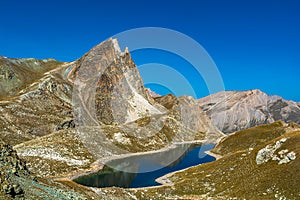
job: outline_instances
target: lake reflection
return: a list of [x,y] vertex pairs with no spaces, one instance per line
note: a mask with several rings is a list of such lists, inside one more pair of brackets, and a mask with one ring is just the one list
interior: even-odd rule
[[178,147],[167,151],[152,154],[133,156],[125,158],[114,160],[108,163],[103,169],[96,173],[80,177],[74,180],[76,182],[83,185],[93,187],[109,187],[113,186],[127,188],[134,188],[160,185],[154,180],[168,173],[203,163],[209,162],[215,160],[213,157],[206,154],[204,152],[212,148],[213,144],[199,146],[183,144],[176,146]]

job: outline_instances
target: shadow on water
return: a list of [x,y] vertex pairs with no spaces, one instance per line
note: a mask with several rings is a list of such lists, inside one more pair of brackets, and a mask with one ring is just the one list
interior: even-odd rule
[[97,188],[116,186],[116,187],[131,188],[154,186],[161,185],[154,180],[166,174],[193,166],[208,162],[214,161],[215,158],[206,154],[204,152],[214,147],[213,143],[200,146],[187,144],[180,144],[175,148],[167,151],[144,155],[140,155],[114,160],[107,163],[102,170],[96,173],[83,176],[76,179],[74,181],[80,184],[91,187],[99,187]]

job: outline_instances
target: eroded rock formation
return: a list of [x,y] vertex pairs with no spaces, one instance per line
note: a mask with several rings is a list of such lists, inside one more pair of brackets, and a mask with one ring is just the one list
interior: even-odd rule
[[201,107],[211,119],[214,125],[215,125],[221,130],[226,133],[230,133],[236,131],[263,124],[271,123],[280,120],[287,122],[291,122],[300,123],[300,110],[299,103],[285,100],[278,96],[269,96],[259,90],[251,90],[249,91],[235,91],[221,92],[198,100],[198,102]]

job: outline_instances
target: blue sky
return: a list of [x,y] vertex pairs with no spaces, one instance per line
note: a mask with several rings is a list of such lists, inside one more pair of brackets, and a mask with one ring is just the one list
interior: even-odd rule
[[[300,71],[300,2],[296,0],[279,0],[206,0],[162,1],[156,0],[148,1],[138,0],[117,1],[68,0],[54,1],[19,1],[12,0],[1,2],[0,55],[11,57],[29,57],[44,58],[53,57],[58,60],[65,61],[71,61],[80,57],[92,47],[111,36],[123,31],[134,28],[151,26],[156,27],[162,27],[177,30],[193,38],[203,46],[215,62],[223,78],[226,90],[235,90],[260,89],[269,94],[276,94],[288,99],[300,101],[300,95],[299,91],[300,81],[299,75]],[[132,56],[139,66],[147,62],[154,62],[159,61],[179,69],[180,73],[184,74],[193,85],[195,82],[202,83],[197,87],[196,98],[209,94],[201,77],[194,77],[190,67],[182,62],[171,62],[174,58],[161,54],[156,51],[149,50],[144,52],[133,52]],[[157,87],[158,91],[164,93],[165,89]]]

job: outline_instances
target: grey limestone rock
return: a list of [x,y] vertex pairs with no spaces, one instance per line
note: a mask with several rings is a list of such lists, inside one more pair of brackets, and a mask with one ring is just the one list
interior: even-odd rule
[[280,120],[287,122],[291,122],[300,123],[300,108],[298,103],[286,100],[278,96],[269,96],[259,90],[251,90],[249,91],[230,91],[222,92],[197,100],[200,106],[212,120],[213,124],[225,133],[231,133],[240,130],[246,129],[255,126],[274,122]]

